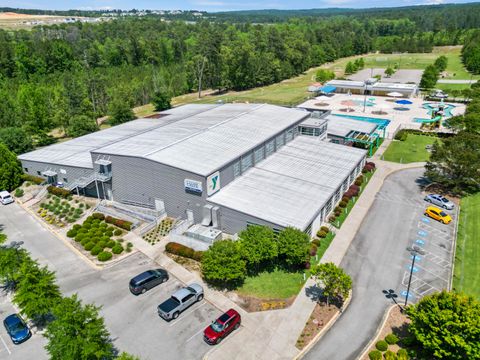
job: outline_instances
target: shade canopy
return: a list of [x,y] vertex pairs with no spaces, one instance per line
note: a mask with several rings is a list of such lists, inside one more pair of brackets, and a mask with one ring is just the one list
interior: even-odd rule
[[341,103],[342,105],[350,107],[351,106],[355,106],[358,104],[352,100],[345,100],[341,101]]
[[387,94],[387,96],[394,97],[399,97],[403,96],[403,94],[398,92],[391,92]]
[[320,91],[322,91],[324,93],[331,93],[335,91],[336,89],[336,87],[335,86],[327,85],[322,87],[321,86]]
[[309,86],[307,90],[310,92],[317,92],[319,89],[319,87],[314,85],[310,85],[312,86]]
[[401,99],[403,100],[397,100],[396,103],[402,105],[410,105],[414,103],[410,101],[405,99]]

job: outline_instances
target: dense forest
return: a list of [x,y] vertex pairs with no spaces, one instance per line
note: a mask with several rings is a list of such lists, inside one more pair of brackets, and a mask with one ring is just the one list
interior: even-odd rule
[[388,52],[430,52],[435,45],[448,45],[461,44],[466,38],[471,39],[477,33],[470,29],[470,15],[459,11],[464,23],[453,30],[448,28],[448,22],[432,31],[425,31],[423,19],[419,24],[406,17],[398,16],[394,19],[362,15],[357,18],[345,16],[333,16],[326,19],[291,19],[281,23],[265,25],[245,23],[201,22],[195,23],[179,22],[163,22],[154,17],[120,19],[96,24],[80,23],[36,27],[29,31],[0,31],[0,139],[10,138],[10,148],[18,152],[29,150],[32,146],[19,140],[32,134],[39,145],[49,141],[42,133],[61,126],[71,137],[97,129],[94,119],[118,110],[118,106],[132,107],[148,103],[159,94],[177,95],[203,88],[240,90],[273,83],[299,74],[311,67],[343,57],[375,51]]
[[465,66],[469,71],[475,74],[480,74],[480,29],[473,32],[465,39],[464,46],[462,49],[462,59]]

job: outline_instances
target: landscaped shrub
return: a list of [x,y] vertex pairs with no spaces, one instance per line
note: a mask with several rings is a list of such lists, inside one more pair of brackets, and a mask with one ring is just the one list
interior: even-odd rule
[[107,251],[103,251],[99,253],[97,257],[98,260],[104,262],[110,260],[112,258],[113,254]]
[[390,345],[396,344],[399,340],[399,338],[395,335],[392,332],[385,337],[385,341]]
[[84,234],[77,234],[75,237],[75,241],[77,242],[81,242],[88,237]]
[[379,340],[375,345],[376,349],[383,352],[387,350],[388,348],[388,343],[385,341],[383,340]]
[[117,236],[121,236],[123,233],[123,231],[119,229],[115,229],[117,230],[114,230],[113,235]]
[[309,251],[310,256],[315,256],[317,253],[317,245],[316,247],[313,243]]
[[383,355],[385,360],[396,360],[397,358],[396,354],[392,351],[391,350],[387,350]]
[[114,233],[111,231],[106,231],[105,234],[105,236],[112,237]]
[[49,187],[48,185],[47,191],[52,194],[63,198],[68,198],[70,195],[70,191],[65,189],[56,187],[52,185],[50,185]]
[[326,226],[321,226],[320,230],[325,232],[328,233],[330,231],[328,227]]
[[347,202],[342,201],[339,203],[339,207],[342,208],[346,208],[347,206]]
[[86,245],[91,242],[90,238],[85,238],[80,242],[83,247],[85,248]]
[[66,235],[67,235],[67,237],[71,238],[75,238],[77,236],[77,232],[76,229],[73,228],[69,230]]
[[312,244],[315,244],[318,248],[320,245],[321,241],[318,239],[314,239],[313,241],[312,239]]
[[105,219],[106,222],[112,224],[125,230],[130,231],[131,229],[132,223],[128,221],[119,219],[109,216],[108,215]]
[[331,223],[335,222],[337,217],[334,215],[330,215],[328,219],[329,222]]
[[408,132],[403,129],[401,129],[401,130],[397,132],[394,138],[396,140],[402,141],[406,141],[408,136]]
[[115,254],[120,254],[122,253],[124,249],[121,245],[117,244],[112,248],[112,252]]
[[90,251],[95,245],[95,243],[91,241],[87,243],[84,247],[84,248],[86,251]]
[[317,232],[317,237],[321,238],[325,238],[327,236],[327,232],[326,234],[325,232],[320,230],[320,231]]
[[94,256],[98,255],[99,253],[103,251],[103,249],[97,245],[95,246],[91,249],[90,254]]
[[203,255],[203,251],[195,251],[192,258],[194,259],[192,260],[195,260],[199,262],[201,262]]
[[408,353],[406,349],[399,349],[397,352],[397,360],[408,360],[409,358],[409,357]]
[[304,264],[304,268],[308,270],[309,269],[311,268],[311,265],[309,261],[308,261]]
[[370,360],[381,360],[382,358],[382,353],[378,350],[374,350],[370,352],[369,353],[368,355]]
[[34,176],[27,174],[22,174],[22,176],[21,176],[24,181],[27,181],[32,182],[38,185],[43,184],[41,183],[45,182],[45,179],[40,177]]
[[337,216],[337,217],[341,215],[342,211],[341,209],[335,209],[334,211],[334,215]]
[[17,188],[15,191],[14,196],[17,197],[23,197],[24,193],[24,190],[20,188]]
[[90,216],[94,219],[99,220],[103,220],[105,219],[105,215],[101,213],[94,213]]
[[176,255],[193,259],[198,261],[202,258],[203,252],[198,252],[193,249],[178,243],[173,242],[169,242],[164,249],[168,252]]
[[363,182],[363,178],[359,177],[355,180],[354,184],[358,186],[361,186]]
[[103,241],[104,240],[100,240],[97,242],[97,246],[101,247],[102,249],[103,250],[106,246],[107,242]]
[[111,248],[113,248],[115,245],[116,244],[114,240],[109,240],[108,242],[107,240],[106,247]]

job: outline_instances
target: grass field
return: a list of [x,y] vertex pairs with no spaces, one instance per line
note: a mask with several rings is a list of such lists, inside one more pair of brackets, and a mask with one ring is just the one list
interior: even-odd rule
[[393,141],[386,150],[383,156],[383,160],[402,163],[421,162],[429,161],[430,153],[424,148],[428,145],[432,145],[437,139],[431,136],[418,135],[414,134],[409,134],[406,141]]
[[263,299],[284,299],[298,294],[304,283],[303,277],[303,273],[299,272],[293,273],[279,269],[277,269],[271,272],[263,272],[253,277],[247,277],[243,286],[236,290],[237,292],[244,295],[252,296]]
[[453,84],[437,83],[435,86],[436,89],[440,89],[446,91],[448,94],[448,91],[457,90],[461,90],[468,89],[470,88],[470,84]]
[[456,291],[460,291],[474,296],[480,301],[480,207],[480,193],[475,195],[466,197],[461,200],[461,208],[459,225],[457,237],[457,242],[453,286]]

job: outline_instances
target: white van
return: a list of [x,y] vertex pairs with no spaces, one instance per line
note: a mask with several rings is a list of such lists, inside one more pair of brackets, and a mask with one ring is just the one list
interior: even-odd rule
[[6,205],[14,202],[14,200],[11,196],[9,192],[5,191],[0,191],[0,202],[4,205]]

